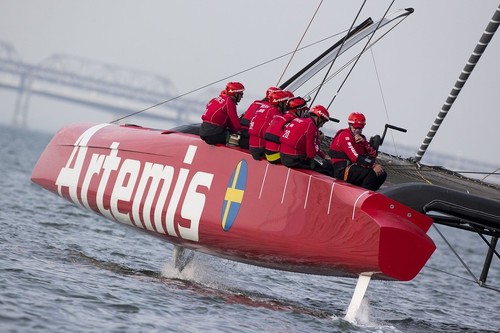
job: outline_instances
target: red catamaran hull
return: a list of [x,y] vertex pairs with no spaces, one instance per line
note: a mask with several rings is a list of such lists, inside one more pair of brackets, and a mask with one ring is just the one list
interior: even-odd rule
[[171,243],[237,261],[278,269],[314,274],[354,277],[362,273],[374,273],[374,277],[407,281],[416,276],[436,248],[426,233],[432,222],[430,218],[380,194],[350,185],[310,170],[300,170],[253,160],[247,152],[234,147],[208,145],[195,135],[128,126],[80,124],[66,127],[58,132],[42,154],[33,171],[32,181],[80,206],[94,211],[112,220],[133,226],[158,236]]

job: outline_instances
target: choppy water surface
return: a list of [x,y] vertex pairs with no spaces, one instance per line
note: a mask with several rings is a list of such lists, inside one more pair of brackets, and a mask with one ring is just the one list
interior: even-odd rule
[[[181,275],[171,265],[172,245],[82,210],[29,182],[31,171],[39,155],[50,139],[48,135],[0,126],[0,226],[0,331],[5,332],[489,332],[500,331],[500,293],[482,288],[471,282],[471,278],[434,229],[429,232],[439,248],[426,267],[413,281],[407,283],[371,281],[356,324],[346,322],[343,318],[355,285],[355,280],[289,273],[255,267],[197,254]],[[461,231],[439,227],[478,277],[487,248],[478,236]],[[496,261],[487,280],[494,285],[500,285],[500,267]]]

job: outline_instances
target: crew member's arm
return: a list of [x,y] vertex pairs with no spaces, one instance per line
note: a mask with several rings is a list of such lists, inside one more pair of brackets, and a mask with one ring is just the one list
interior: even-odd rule
[[376,158],[378,154],[377,150],[374,149],[365,138],[364,142],[366,153],[367,151],[367,155],[375,159]]
[[318,152],[319,148],[317,142],[317,132],[313,126],[316,126],[311,122],[308,127],[306,131],[306,155],[308,159],[313,159],[316,155]]
[[240,120],[239,119],[236,108],[236,104],[231,100],[228,100],[227,105],[227,114],[229,118],[229,128],[232,133],[237,133],[241,128]]
[[352,136],[341,133],[342,137],[339,138],[339,144],[343,151],[348,157],[351,162],[359,165],[365,167],[371,168],[375,162],[375,158],[371,157],[368,155],[362,155],[356,151],[355,146],[354,138]]

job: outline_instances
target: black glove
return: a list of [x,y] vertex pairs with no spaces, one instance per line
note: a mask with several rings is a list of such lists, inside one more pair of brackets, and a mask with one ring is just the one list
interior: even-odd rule
[[370,138],[369,145],[375,149],[378,152],[379,147],[382,141],[380,135],[375,135]]

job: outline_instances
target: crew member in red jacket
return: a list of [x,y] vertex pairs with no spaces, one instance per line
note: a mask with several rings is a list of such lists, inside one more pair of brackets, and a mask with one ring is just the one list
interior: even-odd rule
[[249,130],[249,146],[250,152],[255,160],[262,160],[265,156],[265,144],[264,135],[268,127],[274,116],[283,114],[285,109],[288,98],[288,94],[281,90],[272,92],[270,98],[270,105],[262,105],[256,112],[250,123]]
[[281,90],[280,88],[274,87],[269,87],[266,91],[266,98],[252,102],[245,113],[241,116],[240,120],[241,128],[240,133],[239,146],[244,149],[249,149],[249,137],[248,130],[251,121],[256,111],[262,107],[262,105],[271,105],[269,101],[270,101],[270,97],[272,92]]
[[282,115],[277,115],[273,118],[264,135],[265,143],[265,156],[268,161],[273,164],[277,164],[281,163],[280,152],[280,138],[284,131],[284,126],[297,117],[301,117],[308,111],[307,102],[301,97],[295,97],[288,100],[286,107],[286,113]]
[[237,133],[241,127],[237,112],[236,106],[242,99],[244,90],[244,86],[239,82],[229,82],[219,96],[209,101],[206,108],[205,112],[201,117],[203,121],[200,130],[200,137],[209,144],[225,144],[228,138],[231,133]]
[[[330,158],[321,151],[319,145],[319,128],[325,124],[329,119],[329,113],[327,109],[319,104],[311,108],[308,118],[296,118],[286,125],[283,133],[280,139],[281,143],[280,149],[281,161],[282,164],[289,167],[306,168],[317,169],[321,172],[328,173],[329,165],[319,165],[313,160],[316,155],[324,159],[329,160]],[[327,160],[325,164],[329,163]]]
[[332,140],[329,152],[334,169],[334,177],[355,185],[374,191],[378,190],[385,180],[387,175],[381,165],[376,163],[377,152],[374,148],[370,146],[366,138],[362,133],[362,129],[365,127],[366,119],[362,113],[354,112],[349,115],[348,120],[349,127],[338,131]]

